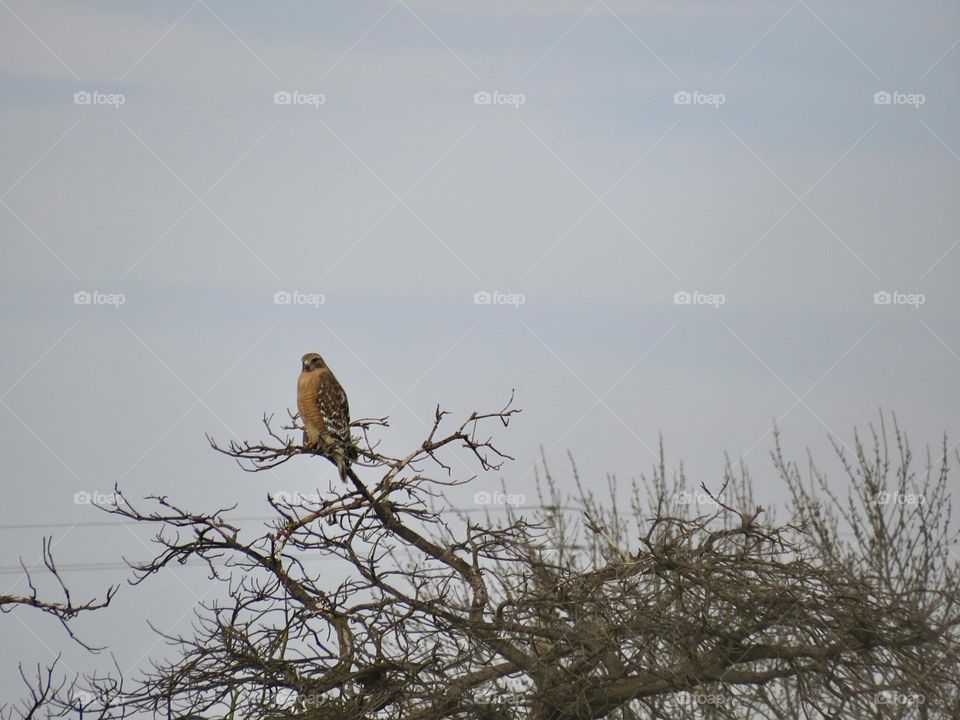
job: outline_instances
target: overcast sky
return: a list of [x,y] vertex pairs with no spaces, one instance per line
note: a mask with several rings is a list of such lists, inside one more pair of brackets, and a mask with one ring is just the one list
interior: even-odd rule
[[[74,495],[123,489],[131,498],[159,492],[198,511],[238,503],[242,517],[266,514],[266,492],[329,492],[334,473],[322,462],[297,461],[272,474],[246,475],[207,448],[204,437],[257,439],[261,414],[292,408],[300,355],[320,351],[347,390],[354,416],[391,416],[384,447],[400,453],[420,442],[437,403],[457,415],[500,406],[514,389],[522,415],[495,439],[517,460],[451,495],[462,508],[501,482],[533,501],[533,467],[541,445],[567,486],[566,451],[574,453],[583,479],[600,486],[608,472],[627,480],[647,471],[661,433],[673,468],[683,463],[692,483],[718,484],[725,453],[750,465],[762,503],[784,501],[769,458],[775,419],[791,456],[802,461],[807,446],[841,487],[827,436],[846,444],[883,410],[895,413],[918,447],[960,437],[960,285],[960,182],[960,6],[952,3],[802,1],[423,0],[272,3],[205,0],[152,3],[0,0],[0,277],[0,424],[5,492],[0,514],[0,590],[24,591],[18,559],[35,564],[43,535],[53,535],[56,557],[82,596],[126,579],[120,557],[146,557],[146,532],[112,524]],[[76,623],[88,641],[110,645],[123,669],[159,650],[145,622],[181,630],[209,584],[199,569],[184,568],[117,596],[114,609]],[[0,699],[17,698],[16,663],[48,662],[60,648],[75,671],[104,663],[71,647],[53,621],[23,610],[0,618]]]

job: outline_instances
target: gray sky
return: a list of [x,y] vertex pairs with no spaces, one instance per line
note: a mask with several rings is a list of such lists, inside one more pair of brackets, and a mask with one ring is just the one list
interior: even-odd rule
[[[769,460],[771,422],[778,420],[787,450],[800,461],[807,446],[836,479],[827,434],[847,442],[883,408],[894,412],[918,446],[960,436],[960,328],[957,323],[960,223],[959,8],[955,3],[827,2],[615,1],[411,0],[267,4],[205,0],[155,4],[0,0],[0,230],[5,258],[0,272],[0,418],[6,493],[0,516],[0,583],[22,591],[17,559],[33,564],[45,533],[81,596],[126,578],[119,559],[147,554],[141,529],[95,525],[106,518],[73,498],[76,492],[162,493],[197,510],[239,503],[238,515],[264,515],[266,492],[328,492],[332,470],[304,460],[272,474],[246,475],[206,447],[204,436],[258,438],[260,415],[292,406],[299,357],[308,350],[321,352],[347,389],[354,416],[392,416],[384,447],[400,452],[418,443],[437,403],[457,414],[498,407],[514,389],[523,414],[497,440],[517,461],[452,495],[468,508],[476,491],[506,485],[533,498],[533,464],[541,444],[564,479],[566,450],[574,452],[583,478],[601,485],[606,472],[628,479],[648,469],[661,432],[673,466],[683,462],[692,483],[717,484],[725,451],[751,466],[763,503],[784,500]],[[122,668],[140,665],[155,641],[144,621],[183,630],[192,604],[210,587],[201,571],[187,568],[118,596],[113,609],[76,623],[86,640],[110,644]],[[70,647],[53,621],[20,610],[0,619],[0,699],[17,697],[16,662],[45,662],[63,646],[68,667],[81,670],[99,663]],[[274,303],[282,291],[324,296],[318,306]],[[475,304],[474,294],[486,291],[522,297],[522,304]],[[74,304],[75,292],[101,292],[91,304]],[[121,293],[123,305],[97,304]]]

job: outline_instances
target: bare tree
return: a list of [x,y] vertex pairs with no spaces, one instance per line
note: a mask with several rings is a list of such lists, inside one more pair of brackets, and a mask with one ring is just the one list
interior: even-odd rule
[[[490,424],[506,426],[517,411],[510,403],[496,412],[473,414],[453,426],[438,408],[425,441],[401,458],[381,454],[374,436],[387,426],[385,419],[358,421],[360,462],[349,474],[350,484],[315,502],[270,500],[277,517],[262,534],[247,538],[229,519],[230,508],[197,514],[162,496],[134,503],[120,493],[108,512],[157,527],[158,555],[134,567],[138,584],[175,563],[201,560],[223,587],[222,599],[201,606],[192,633],[166,638],[178,649],[174,660],[159,661],[127,690],[112,676],[87,680],[96,702],[86,712],[102,719],[145,713],[167,717],[480,719],[683,718],[815,718],[958,717],[960,596],[947,484],[949,457],[946,444],[918,470],[902,431],[882,424],[850,453],[837,446],[848,490],[842,497],[810,461],[807,474],[784,459],[778,437],[773,462],[792,497],[785,522],[752,502],[750,476],[728,465],[718,488],[690,490],[682,474],[668,472],[664,461],[622,494],[612,478],[603,493],[584,487],[571,460],[579,517],[563,510],[569,503],[545,463],[538,479],[542,508],[529,512],[511,508],[500,518],[443,515],[447,487],[467,482],[452,473],[454,453],[472,460],[480,471],[496,471],[507,458],[490,437]],[[278,432],[266,417],[267,442],[212,445],[254,473],[311,453],[291,439],[301,429],[295,418]],[[51,703],[51,715],[74,712],[69,702]]]
[[[41,597],[33,579],[31,569],[19,561],[30,593],[25,595],[9,594],[0,594],[0,613],[11,613],[17,608],[33,608],[56,618],[73,641],[92,653],[99,653],[104,648],[91,646],[78,637],[68,623],[79,614],[102,609],[108,607],[119,587],[109,585],[102,600],[92,599],[76,603],[53,558],[51,538],[45,537],[42,542],[42,562],[59,587],[62,598],[55,600]],[[59,714],[69,707],[81,708],[84,696],[78,688],[78,677],[70,681],[57,675],[57,668],[61,660],[59,656],[47,667],[38,666],[29,677],[21,664],[19,668],[20,676],[29,693],[16,707],[0,703],[0,719],[5,720],[17,717],[25,720]]]
[[68,621],[83,612],[107,608],[118,589],[117,585],[108,587],[102,600],[92,599],[81,602],[76,602],[61,575],[53,558],[50,538],[44,538],[42,542],[42,560],[45,567],[55,580],[63,597],[57,600],[41,598],[33,580],[31,572],[21,560],[20,564],[29,589],[29,595],[0,594],[0,612],[7,613],[12,611],[17,607],[31,607],[53,616],[59,621],[71,638],[87,649],[95,652],[102,648],[91,647],[79,639],[68,625]]

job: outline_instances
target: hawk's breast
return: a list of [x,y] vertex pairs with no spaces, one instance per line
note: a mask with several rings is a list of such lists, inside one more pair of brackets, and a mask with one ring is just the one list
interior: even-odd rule
[[297,397],[298,409],[310,442],[316,442],[324,432],[325,428],[323,416],[317,400],[320,387],[321,373],[317,372],[302,372],[299,377]]

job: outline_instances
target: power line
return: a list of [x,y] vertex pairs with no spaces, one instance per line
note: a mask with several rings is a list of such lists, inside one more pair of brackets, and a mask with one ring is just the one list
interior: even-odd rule
[[[68,522],[56,523],[33,523],[0,525],[0,530],[37,529],[62,529],[78,527],[116,527],[133,526],[142,524],[147,521],[90,521],[82,522],[78,521],[73,523]],[[231,522],[238,522],[270,519],[270,516],[250,516],[244,517],[231,518]]]
[[[71,523],[29,523],[0,525],[0,530],[43,529],[63,529],[81,527],[128,527],[142,525],[150,521],[126,520],[128,521],[87,521]],[[131,570],[130,565],[125,562],[96,562],[57,564],[57,572],[97,572],[115,570]],[[567,512],[581,512],[585,508],[574,506],[517,505],[510,508],[515,511],[532,510],[548,510]],[[504,505],[467,508],[445,508],[439,511],[440,515],[457,513],[468,514],[509,509]],[[229,522],[263,521],[279,519],[276,515],[229,517]],[[0,576],[23,575],[23,567],[17,566],[0,566]],[[204,567],[210,565],[205,560],[189,559],[176,565],[188,567]],[[226,567],[226,562],[213,564]]]
[[[132,568],[124,562],[103,562],[99,563],[80,563],[61,565],[56,566],[58,572],[92,572],[110,570],[131,570]],[[23,574],[23,569],[19,566],[0,566],[0,576],[7,575],[14,575]],[[186,566],[208,566],[207,562],[199,560],[188,560],[183,563],[178,563],[167,567]],[[30,575],[35,576],[39,574],[35,569]],[[224,565],[227,563],[214,563],[216,566]]]
[[[88,521],[49,523],[29,523],[0,525],[0,530],[43,529],[61,529],[91,527],[119,527],[143,525],[146,521],[128,520],[130,521]],[[469,514],[482,513],[490,511],[506,510],[508,506],[504,505],[491,505],[491,506],[468,508],[446,508],[436,511],[440,514]],[[581,512],[585,508],[578,506],[517,505],[509,508],[515,511],[532,510],[557,510],[565,512]],[[264,521],[278,519],[278,515],[263,515],[259,516],[223,517],[226,522]]]

